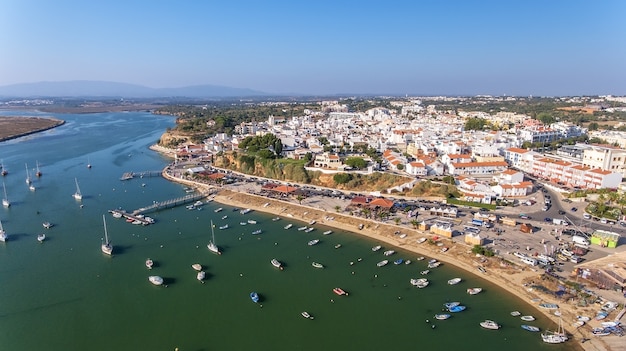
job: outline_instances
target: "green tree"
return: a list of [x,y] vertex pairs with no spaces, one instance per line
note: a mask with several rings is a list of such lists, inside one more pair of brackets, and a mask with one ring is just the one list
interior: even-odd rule
[[599,126],[597,122],[592,122],[590,123],[589,123],[588,127],[587,127],[589,131],[593,131],[598,130]]
[[367,166],[367,162],[362,158],[358,157],[350,157],[346,159],[345,164],[350,167],[358,169],[362,169],[366,167]]
[[353,177],[352,176],[351,174],[347,173],[336,173],[333,177],[334,182],[338,184],[345,184],[351,181]]
[[477,118],[470,118],[466,120],[464,128],[466,130],[483,130],[484,127],[486,123],[486,119],[479,118],[475,117]]
[[536,119],[540,121],[545,125],[549,125],[555,122],[556,121],[554,117],[550,114],[546,112],[542,112],[538,114]]

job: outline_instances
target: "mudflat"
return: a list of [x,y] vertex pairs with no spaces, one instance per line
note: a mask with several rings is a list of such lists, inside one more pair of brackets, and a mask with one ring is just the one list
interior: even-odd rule
[[65,121],[53,118],[31,117],[6,117],[0,116],[0,141],[3,141],[43,131],[56,127],[65,123]]

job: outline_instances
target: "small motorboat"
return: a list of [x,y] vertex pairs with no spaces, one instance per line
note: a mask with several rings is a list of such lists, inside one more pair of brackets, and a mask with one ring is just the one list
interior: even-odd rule
[[191,265],[192,268],[197,271],[201,271],[202,269],[202,265],[198,263],[195,263]]
[[312,262],[312,266],[316,268],[324,268],[324,266],[320,263],[316,262]]
[[43,224],[42,224],[45,229],[50,229],[53,225],[52,223],[45,221],[47,222],[43,222]]
[[499,324],[491,320],[486,320],[482,322],[480,322],[480,326],[486,329],[497,330],[501,327]]
[[418,245],[419,244],[423,243],[428,240],[424,237],[423,237],[417,240]]
[[247,223],[252,224],[257,224],[257,221],[255,220],[249,219],[248,221],[247,219]]
[[251,292],[250,295],[251,300],[255,303],[258,303],[260,299],[258,294],[256,293],[258,292]]
[[152,261],[149,257],[145,262],[145,267],[146,265],[147,269],[152,269],[152,268],[154,264],[153,259]]
[[[220,208],[215,209],[214,212],[217,213],[222,211],[224,209],[220,207]],[[201,204],[196,204],[196,206],[201,206],[202,204],[202,202],[199,203]]]
[[44,240],[45,240],[46,236],[44,233],[40,233],[42,234],[38,234],[37,239],[41,244]]
[[405,265],[407,265],[413,262],[411,260],[407,260],[403,263],[405,263]]
[[456,301],[452,302],[449,302],[444,304],[444,305],[446,309],[451,309],[449,308],[455,307],[460,305],[460,302]]
[[312,227],[308,227],[310,228],[305,229],[304,232],[308,233],[313,231],[314,230],[316,229]]
[[230,225],[226,224],[219,227],[220,230],[228,229],[230,227],[228,226]]
[[513,311],[509,313],[511,314],[509,315],[516,317],[521,315],[522,314],[518,311]]
[[284,225],[284,229],[289,229],[294,225],[290,223],[291,224],[287,224],[285,227]]
[[274,258],[274,259],[271,260],[271,264],[275,267],[281,270],[283,270],[283,267],[281,262]]
[[383,260],[377,263],[378,268],[379,267],[381,267],[387,265],[389,261],[387,260]]
[[427,275],[429,272],[429,270],[424,270],[419,273],[422,275]]
[[535,326],[527,325],[521,325],[521,329],[522,328],[528,331],[533,332],[539,332],[540,330],[541,329]]
[[259,229],[254,231],[250,234],[254,235],[257,235],[262,233],[262,231],[263,230]]
[[390,256],[394,254],[396,252],[393,250],[388,250],[383,253],[386,256]]
[[372,251],[377,251],[381,249],[382,247],[381,245],[377,245],[373,247],[372,246]]
[[342,245],[343,244],[339,244],[339,243],[335,245],[334,248],[337,249],[341,247]]
[[438,320],[445,320],[449,318],[450,318],[451,315],[449,314],[436,314],[434,317]]
[[309,247],[310,246],[317,245],[315,244],[319,243],[319,239],[314,239],[308,242]]
[[309,225],[313,225],[317,222],[315,220],[311,220],[309,223]]
[[240,225],[244,226],[248,224],[247,222],[240,222]]
[[400,258],[400,259],[395,260],[394,263],[395,265],[399,265],[403,263],[404,261],[404,260]]
[[205,271],[200,271],[198,272],[197,273],[197,280],[203,283],[204,283],[204,278],[205,280],[206,275]]
[[306,311],[302,311],[304,312],[301,312],[301,314],[304,318],[308,319],[312,319],[311,320],[315,318],[307,312]]
[[411,280],[410,278],[410,283],[414,286],[418,287],[419,288],[423,288],[429,285],[429,281],[427,279],[423,278],[418,279],[414,278],[412,278]]
[[162,277],[158,276],[149,276],[148,278],[151,283],[158,286],[162,285],[164,281]]
[[456,277],[458,278],[454,278],[447,281],[448,284],[451,285],[455,285],[459,283],[460,281],[461,283],[461,278]]
[[323,234],[323,235],[327,235],[332,234],[333,231],[331,230],[326,230],[328,231],[324,231]]
[[349,294],[342,289],[338,287],[337,287],[333,289],[333,292],[336,294],[341,296],[342,295],[346,295],[346,296]]
[[475,295],[481,292],[482,290],[482,288],[478,287],[474,288],[469,288],[467,289],[467,293],[471,295]]
[[309,227],[305,226],[303,226],[296,229],[299,231],[303,231],[307,229]]
[[281,219],[280,217],[276,217],[272,218],[272,221],[277,221]]
[[530,315],[524,315],[526,316],[521,316],[520,319],[524,321],[534,321],[535,319],[536,318]]
[[225,215],[220,218],[223,220],[224,220],[228,218],[228,215]]
[[450,307],[448,310],[449,312],[456,313],[464,311],[466,308],[467,307],[462,305],[458,305],[456,306]]

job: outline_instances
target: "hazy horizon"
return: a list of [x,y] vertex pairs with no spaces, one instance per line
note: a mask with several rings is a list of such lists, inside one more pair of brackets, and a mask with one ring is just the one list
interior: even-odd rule
[[626,2],[613,0],[597,3],[578,1],[530,1],[510,3],[490,0],[473,3],[452,1],[432,2],[392,1],[384,3],[318,1],[315,5],[286,1],[263,3],[250,1],[226,2],[157,2],[148,0],[95,2],[24,0],[8,0],[0,4],[0,43],[5,53],[0,59],[0,86],[35,82],[104,81],[138,85],[155,89],[210,85],[258,91],[273,95],[329,95],[346,94],[369,95],[514,95],[519,96],[626,95],[626,46],[622,45],[626,24],[622,18],[626,10]]

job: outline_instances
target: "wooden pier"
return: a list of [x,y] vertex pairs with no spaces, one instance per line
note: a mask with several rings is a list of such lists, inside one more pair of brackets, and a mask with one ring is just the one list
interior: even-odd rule
[[186,204],[197,201],[208,196],[208,193],[194,193],[181,197],[164,201],[159,202],[155,202],[151,205],[133,211],[132,215],[144,214],[146,213],[160,210]]
[[162,171],[143,171],[141,172],[125,172],[120,178],[120,180],[128,180],[132,179],[136,177],[142,178],[147,177],[161,176]]

